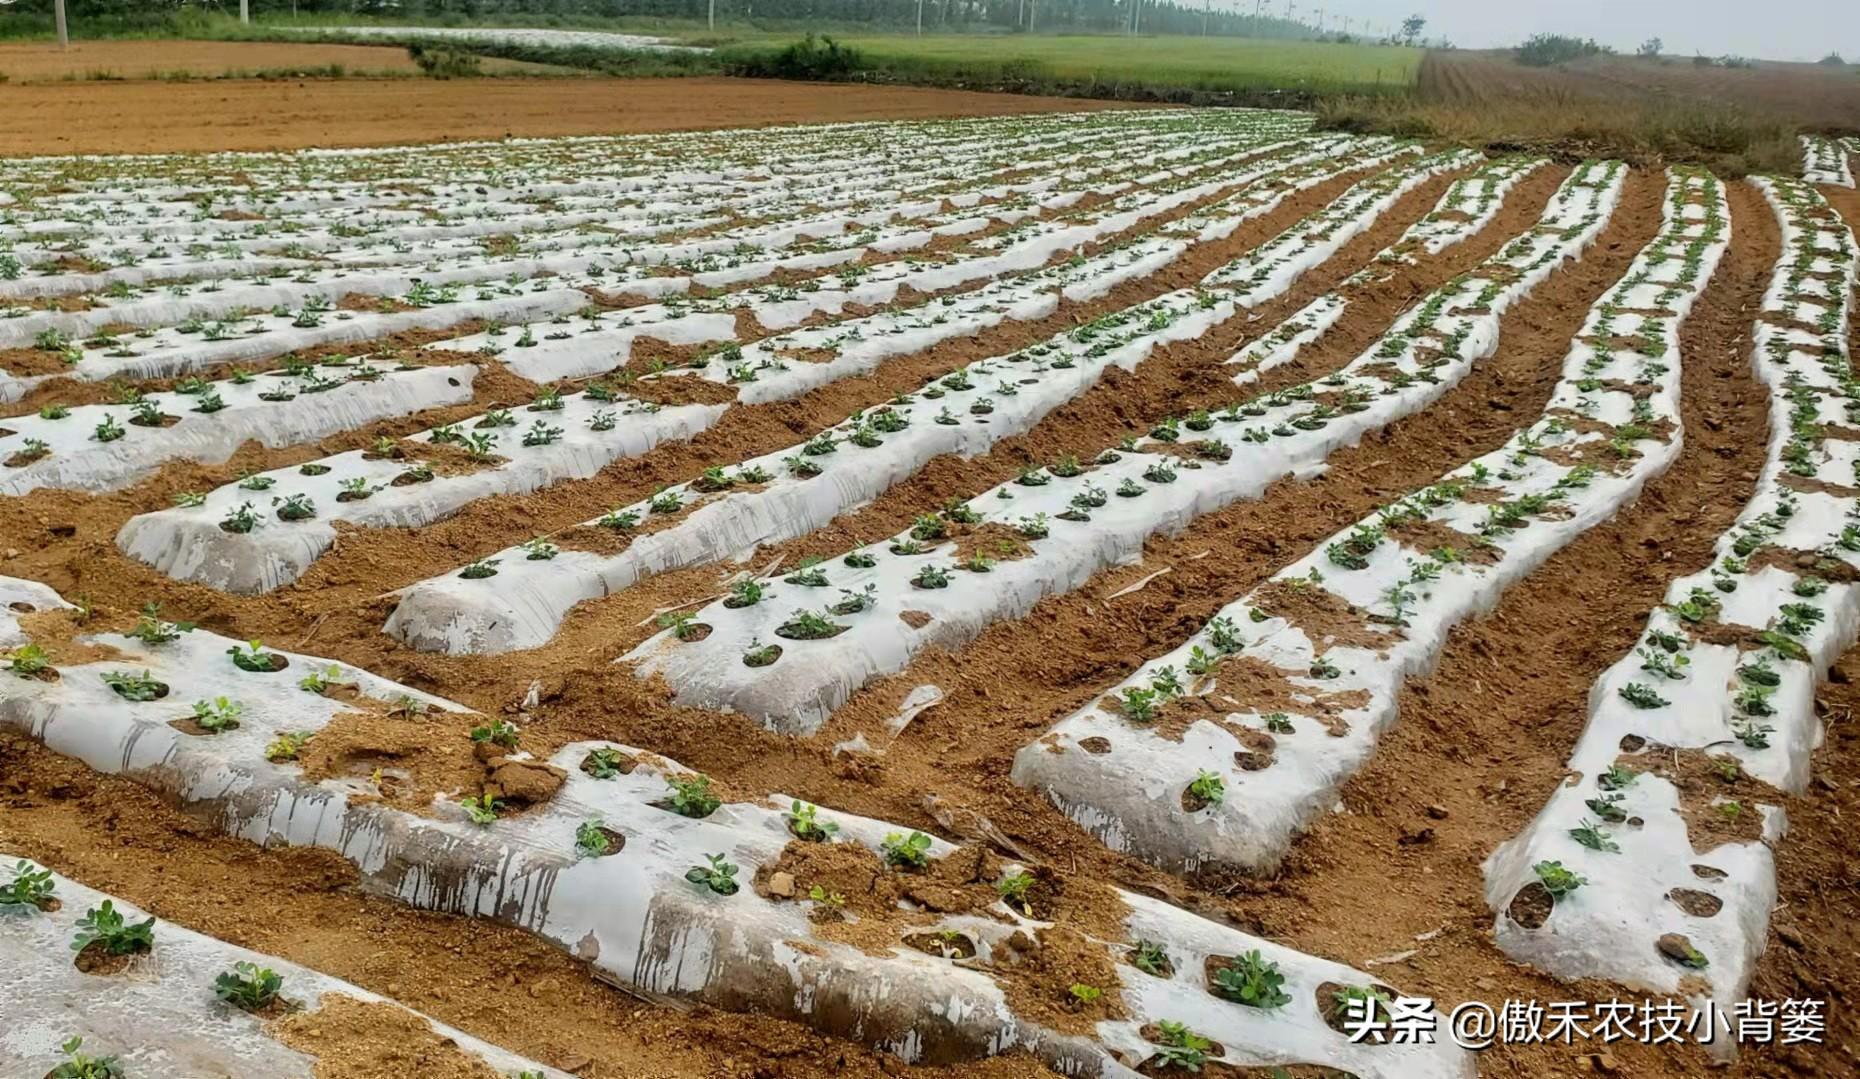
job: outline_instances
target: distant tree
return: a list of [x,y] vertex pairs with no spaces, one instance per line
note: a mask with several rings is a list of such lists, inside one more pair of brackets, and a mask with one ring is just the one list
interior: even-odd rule
[[1610,53],[1610,49],[1591,39],[1582,39],[1568,36],[1540,33],[1533,36],[1515,50],[1516,60],[1528,66],[1549,66],[1589,56]]
[[1656,36],[1650,38],[1641,44],[1636,51],[1636,55],[1643,58],[1658,59],[1663,51],[1663,40]]
[[1412,46],[1425,27],[1426,23],[1426,18],[1417,13],[1405,18],[1401,25],[1401,34],[1406,44]]
[[1820,64],[1831,66],[1845,66],[1845,62],[1842,56],[1837,52],[1830,52],[1819,61]]

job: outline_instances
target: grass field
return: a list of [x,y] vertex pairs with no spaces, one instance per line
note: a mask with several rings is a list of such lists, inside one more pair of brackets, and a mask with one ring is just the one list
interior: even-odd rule
[[[888,71],[924,70],[959,76],[966,70],[982,81],[1015,71],[1071,83],[1130,83],[1213,92],[1281,90],[1297,93],[1387,93],[1404,91],[1414,85],[1423,51],[1402,47],[1214,37],[1137,37],[1086,35],[852,35],[836,38],[862,52],[875,66]],[[777,46],[796,40],[793,34],[761,34],[743,37],[742,42]]]

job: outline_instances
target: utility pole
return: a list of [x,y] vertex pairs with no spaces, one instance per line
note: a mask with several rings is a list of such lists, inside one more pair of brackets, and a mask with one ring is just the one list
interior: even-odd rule
[[923,6],[924,0],[917,0],[916,34],[921,35],[923,32]]
[[249,0],[240,0],[240,20],[242,24],[249,25],[250,21]]
[[69,39],[65,0],[55,0],[55,17],[56,29],[61,49],[68,49]]
[[[708,27],[710,31],[714,32],[715,28],[715,14],[716,0],[709,0],[708,9]],[[242,5],[248,1],[242,0]]]
[[1204,0],[1204,15],[1202,23],[1201,36],[1207,36],[1208,30],[1209,8],[1210,0]]

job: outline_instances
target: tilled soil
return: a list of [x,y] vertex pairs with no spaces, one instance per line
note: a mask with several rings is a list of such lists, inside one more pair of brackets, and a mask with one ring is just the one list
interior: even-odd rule
[[0,154],[142,153],[283,150],[311,147],[375,146],[520,137],[592,135],[767,126],[776,124],[1011,115],[1117,107],[1098,101],[901,87],[719,78],[645,79],[302,79],[201,82],[97,82],[9,85],[0,91]]

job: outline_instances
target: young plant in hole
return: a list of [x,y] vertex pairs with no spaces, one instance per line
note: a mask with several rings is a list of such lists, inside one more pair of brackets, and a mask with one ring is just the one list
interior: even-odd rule
[[1004,902],[1011,907],[1017,907],[1026,917],[1033,917],[1028,894],[1036,879],[1030,874],[1022,870],[1016,870],[1002,875],[995,883],[996,892]]
[[458,576],[463,579],[482,579],[494,576],[498,573],[496,567],[502,559],[495,558],[481,558],[475,560],[460,570]]
[[194,724],[203,730],[214,733],[236,728],[240,725],[240,718],[244,711],[244,704],[220,695],[210,701],[204,699],[194,702],[191,719]]
[[1130,498],[1138,497],[1145,493],[1146,489],[1140,484],[1136,483],[1133,479],[1126,477],[1114,491],[1119,497]]
[[830,821],[822,821],[818,819],[818,806],[797,800],[793,800],[789,811],[783,815],[788,819],[788,828],[797,838],[818,842],[829,841],[839,830],[838,824]]
[[1588,882],[1580,876],[1562,866],[1561,861],[1547,860],[1536,863],[1532,866],[1533,872],[1553,899],[1560,900]]
[[915,871],[926,869],[933,840],[922,832],[913,831],[907,837],[900,833],[889,833],[881,845],[881,855],[887,864],[900,869]]
[[723,853],[706,855],[708,864],[689,867],[685,876],[687,881],[707,887],[713,893],[725,896],[733,895],[740,889],[735,877],[738,867],[725,861]]
[[1224,802],[1225,787],[1223,778],[1216,773],[1201,769],[1194,781],[1189,784],[1187,790],[1190,799],[1204,808],[1218,807]]
[[1632,682],[1618,689],[1619,696],[1635,707],[1646,709],[1662,707],[1671,703],[1648,686],[1642,683]]
[[667,489],[661,489],[648,501],[648,512],[655,514],[670,514],[675,513],[685,507],[679,492]]
[[961,562],[961,568],[971,572],[984,573],[992,572],[994,561],[980,552],[976,552]]
[[11,881],[0,888],[0,912],[7,912],[11,908],[19,908],[30,914],[38,911],[51,899],[55,887],[50,870],[33,867],[32,863],[21,860],[16,863]]
[[811,557],[804,560],[797,568],[796,572],[784,578],[784,582],[805,587],[827,587],[830,583],[824,569],[819,564],[821,560],[817,557]]
[[93,943],[101,943],[104,953],[115,956],[146,953],[151,950],[154,942],[153,929],[156,919],[151,916],[145,922],[130,924],[114,907],[112,899],[104,899],[99,907],[88,910],[77,924],[78,930],[71,945],[73,951],[81,952]]
[[255,673],[269,673],[279,668],[277,661],[280,657],[273,653],[264,652],[261,640],[252,639],[243,646],[235,644],[227,650],[235,665],[242,670]]
[[485,792],[477,797],[464,799],[460,804],[473,824],[486,828],[497,821],[500,812],[504,807],[504,803],[494,798],[490,792]]
[[113,416],[106,414],[103,420],[94,427],[92,438],[101,443],[113,442],[122,438],[126,433],[125,428],[116,421]]
[[739,609],[757,605],[765,596],[765,591],[761,583],[753,579],[745,579],[733,582],[729,588],[730,596],[724,602],[725,606],[732,609]]
[[1148,940],[1138,940],[1129,955],[1132,964],[1144,972],[1157,977],[1168,977],[1173,969],[1173,965],[1163,945],[1157,942]]
[[247,502],[232,511],[220,522],[219,527],[226,532],[234,534],[249,534],[258,526],[258,520],[251,503]]
[[1123,689],[1119,702],[1123,716],[1130,721],[1140,723],[1152,721],[1156,718],[1156,710],[1159,695],[1154,689],[1133,686]]
[[1198,1074],[1207,1061],[1207,1052],[1214,1046],[1210,1040],[1189,1030],[1184,1023],[1161,1019],[1157,1024],[1157,1048],[1151,1059],[1162,1069],[1178,1069]]
[[623,511],[616,508],[610,510],[595,522],[597,526],[616,531],[630,531],[639,524],[639,513],[632,511]]
[[263,968],[252,962],[236,962],[232,971],[219,974],[215,980],[214,991],[219,999],[247,1012],[258,1012],[276,1000],[282,986],[282,977],[269,968]]
[[623,767],[627,761],[625,755],[618,750],[610,747],[603,747],[592,750],[584,762],[584,766],[591,777],[603,780],[612,780],[623,773]]
[[545,537],[537,536],[519,545],[519,549],[525,552],[526,561],[552,560],[560,553],[559,547],[554,543]]
[[512,722],[499,718],[471,728],[469,735],[471,741],[478,744],[493,745],[507,749],[516,749],[519,743],[520,727]]
[[1612,838],[1595,825],[1585,820],[1578,827],[1570,829],[1568,833],[1579,844],[1589,849],[1606,853],[1619,853],[1620,848]]
[[264,752],[266,760],[273,763],[282,763],[296,760],[304,746],[314,738],[313,732],[282,732],[266,745]]
[[585,821],[578,826],[575,835],[575,846],[579,856],[589,858],[601,857],[610,853],[615,845],[606,833],[603,822],[596,817]]
[[136,675],[131,672],[117,671],[105,673],[102,678],[118,695],[129,701],[140,703],[157,699],[162,695],[163,685],[150,677],[150,671],[146,670],[140,675]]
[[34,677],[49,669],[51,665],[48,656],[39,645],[31,643],[27,643],[4,654],[5,659],[14,673],[21,677]]
[[911,579],[911,583],[917,588],[929,590],[946,588],[951,580],[948,571],[940,567],[932,565],[925,565]]
[[1233,1002],[1261,1009],[1277,1009],[1293,999],[1281,989],[1285,980],[1276,963],[1264,959],[1257,949],[1235,958],[1230,964],[1216,971],[1213,993]]
[[83,1038],[74,1036],[61,1043],[60,1050],[67,1059],[61,1062],[47,1075],[45,1079],[126,1079],[127,1074],[115,1056],[95,1058],[80,1052]]
[[742,656],[744,664],[752,668],[760,668],[768,666],[775,662],[781,655],[780,645],[762,645],[758,638],[753,638]]
[[709,816],[721,806],[721,800],[712,792],[710,779],[703,775],[667,779],[670,792],[668,808],[680,815],[695,819],[701,819]]
[[824,469],[821,465],[807,458],[798,456],[791,456],[783,459],[784,464],[788,469],[791,475],[801,479],[811,478],[820,475]]
[[1598,777],[1598,786],[1605,791],[1622,791],[1633,785],[1639,773],[1621,764],[1614,764]]
[[1636,650],[1642,659],[1641,669],[1671,680],[1682,680],[1685,676],[1684,668],[1688,667],[1691,659],[1685,655],[1667,651],[1663,649],[1644,646]]

